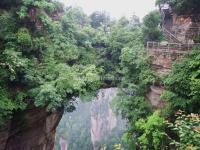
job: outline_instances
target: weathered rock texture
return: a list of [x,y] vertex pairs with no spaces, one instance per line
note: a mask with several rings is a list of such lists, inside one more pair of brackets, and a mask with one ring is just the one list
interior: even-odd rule
[[92,100],[88,102],[84,102],[79,99],[77,101],[77,108],[75,112],[69,113],[64,114],[60,123],[57,129],[56,138],[56,144],[55,148],[61,150],[69,150],[73,149],[78,150],[100,150],[103,144],[107,144],[111,146],[121,138],[124,132],[126,124],[126,121],[116,116],[111,108],[110,103],[117,94],[119,90],[116,88],[108,88],[104,89],[100,89],[97,94],[97,96]]
[[100,89],[96,99],[93,102],[91,108],[91,140],[93,145],[93,149],[96,150],[98,150],[98,147],[96,147],[96,143],[103,140],[107,136],[111,133],[112,129],[114,129],[117,125],[117,118],[110,107],[109,108],[109,104],[114,97],[116,97],[117,93],[117,89],[115,88],[111,88],[107,89]]
[[175,50],[169,49],[169,50],[165,48],[166,49],[161,48],[163,47],[161,46],[157,48],[153,47],[148,49],[148,55],[152,57],[152,68],[154,69],[158,76],[162,76],[168,73],[170,70],[172,66],[175,61],[181,61],[179,60],[183,59],[184,55],[188,53],[188,51]]
[[61,150],[68,150],[68,144],[67,140],[66,140],[61,137],[60,136],[59,143]]
[[[198,17],[195,17],[195,15],[177,15],[176,13],[169,11],[165,11],[162,13],[163,19],[162,27],[166,29],[177,39],[175,42],[180,41],[180,42],[185,44],[190,43],[195,43],[195,37],[200,35],[200,22]],[[169,39],[168,39],[169,41],[171,40]]]
[[[175,49],[170,47],[166,47],[158,44],[158,46],[148,48],[148,54],[151,58],[152,56],[152,68],[155,72],[158,77],[161,77],[165,75],[170,72],[172,66],[175,61],[181,61],[182,58],[183,60],[184,55],[188,53],[190,51],[184,51],[180,49],[177,47],[175,47]],[[158,86],[152,85],[150,88],[149,92],[146,96],[147,98],[150,102],[153,107],[157,107],[162,108],[164,107],[164,104],[160,99],[161,94],[164,92],[164,87],[161,85],[156,85]]]
[[160,100],[160,95],[164,92],[164,88],[161,86],[156,87],[158,86],[151,86],[150,89],[149,93],[147,95],[147,99],[151,101],[150,102],[153,107],[157,107],[162,108],[165,106],[164,102]]
[[[186,53],[190,52],[194,46],[197,46],[196,42],[197,42],[195,38],[200,35],[200,23],[199,19],[196,18],[195,15],[179,15],[175,14],[167,2],[166,4],[162,5],[160,5],[160,11],[163,19],[162,24],[163,34],[168,42],[168,43],[147,42],[147,51],[148,55],[152,58],[152,68],[155,72],[158,77],[161,77],[166,74],[171,70],[172,66],[175,61],[181,61]],[[164,92],[164,87],[161,85],[157,84],[156,86],[154,85],[151,86],[149,92],[146,96],[147,98],[154,107],[161,107],[161,109],[164,105],[160,99],[160,95]]]
[[37,108],[33,106],[30,106],[26,111],[18,113],[15,113],[15,115],[12,120],[8,123],[7,123],[5,127],[0,130],[0,150],[53,150],[54,148],[54,141],[56,128],[60,120],[62,115],[62,111],[57,111],[53,113],[50,113],[46,112],[44,108]]

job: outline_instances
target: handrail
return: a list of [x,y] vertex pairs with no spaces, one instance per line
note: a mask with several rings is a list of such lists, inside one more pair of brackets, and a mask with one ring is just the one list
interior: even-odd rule
[[[173,28],[178,30],[183,29],[185,28],[180,25],[177,27],[178,26],[173,27]],[[196,27],[190,27],[186,29],[200,29],[200,26]]]
[[[177,39],[178,37],[177,38],[178,34],[180,36],[200,36],[200,26],[198,27],[190,27],[185,29],[184,27],[178,26],[179,27],[174,27],[172,28],[172,32],[175,36]],[[185,31],[185,33],[181,32],[184,31]]]
[[176,35],[173,34],[168,30],[164,27],[162,27],[163,31],[165,35],[166,36],[170,36],[168,37],[170,41],[172,40],[178,43],[181,43],[176,36]]
[[191,44],[187,43],[189,44],[174,43],[169,43],[165,44],[157,42],[149,42],[151,41],[147,42],[147,51],[151,50],[149,49],[153,50],[151,49],[156,50],[165,50],[173,52],[182,51],[191,51],[194,47],[198,47],[196,48],[200,49],[200,43]]

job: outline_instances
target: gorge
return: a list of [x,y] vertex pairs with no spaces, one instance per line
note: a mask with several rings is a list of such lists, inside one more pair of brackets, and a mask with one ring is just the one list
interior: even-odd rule
[[162,150],[175,149],[198,150],[200,146],[200,55],[200,10],[200,0],[157,0],[156,4],[160,9],[149,12],[141,22],[137,16],[133,14],[131,18],[123,17],[115,20],[104,11],[96,11],[89,16],[85,14],[81,8],[73,7],[66,7],[58,1],[54,0],[1,0],[0,5],[0,126],[0,150],[104,150],[132,150],[139,149]]
[[105,89],[100,89],[97,94],[96,98],[90,102],[82,102],[79,100],[77,100],[77,106],[75,111],[71,113],[64,114],[62,119],[60,123],[57,128],[56,141],[56,150],[75,150],[79,149],[86,150],[97,150],[104,146],[108,149],[112,149],[112,146],[119,143],[122,136],[125,130],[125,121],[121,120],[121,118],[116,116],[110,106],[113,100],[117,95],[117,88],[109,88]]

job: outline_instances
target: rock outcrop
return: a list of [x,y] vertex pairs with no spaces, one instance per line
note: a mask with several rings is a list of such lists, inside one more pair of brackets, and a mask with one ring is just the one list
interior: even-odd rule
[[65,138],[60,137],[59,142],[59,143],[61,150],[68,150],[68,145],[67,140],[63,139]]
[[109,104],[114,97],[116,97],[117,93],[117,89],[115,88],[110,88],[108,89],[103,89],[99,90],[99,92],[96,98],[93,102],[91,108],[91,140],[93,145],[93,149],[96,150],[98,150],[98,147],[96,147],[96,143],[103,140],[103,139],[107,139],[105,137],[109,135],[113,129],[117,126],[117,118],[110,107],[109,108]]
[[157,107],[162,108],[165,106],[164,102],[160,100],[160,95],[164,92],[164,88],[161,86],[156,87],[158,86],[153,86],[153,84],[150,88],[150,90],[148,94],[147,93],[147,98],[150,102],[153,107]]
[[[160,11],[163,19],[162,24],[162,28],[167,30],[173,36],[170,36],[177,40],[173,40],[169,39],[167,40],[171,42],[175,42],[180,41],[178,42],[186,44],[191,43],[196,43],[195,38],[200,35],[200,21],[198,15],[187,14],[187,13],[183,15],[183,14],[181,15],[174,12],[173,11],[169,5],[170,4],[165,4],[160,6]],[[163,33],[166,34],[166,32]]]
[[64,114],[60,123],[57,129],[56,138],[56,144],[55,146],[56,150],[69,150],[73,149],[78,150],[100,150],[103,145],[107,145],[107,149],[111,149],[111,148],[114,143],[118,143],[118,141],[122,136],[124,132],[126,124],[126,121],[122,119],[114,113],[111,106],[110,107],[110,102],[115,98],[118,92],[118,88],[107,88],[99,90],[96,97],[92,100],[88,102],[81,101],[80,99],[77,100],[76,111],[69,113]]
[[55,134],[56,128],[60,120],[62,115],[62,111],[58,111],[51,113],[46,112],[44,108],[36,108],[35,106],[31,105],[30,107],[23,112],[19,112],[15,113],[13,119],[8,122],[5,126],[5,127],[0,130],[0,150],[53,150],[54,148],[54,144]]
[[[190,52],[195,47],[199,47],[200,45],[196,43],[195,38],[195,37],[200,35],[200,23],[196,20],[195,20],[193,16],[189,15],[179,15],[175,14],[169,5],[170,4],[165,4],[160,6],[160,11],[163,19],[162,24],[163,34],[165,38],[168,41],[160,43],[156,42],[148,42],[147,45],[147,53],[152,59],[152,65],[151,63],[152,68],[155,72],[158,77],[162,77],[168,73],[171,69],[174,62],[177,61],[181,61],[184,57],[184,55]],[[156,85],[152,85],[150,88],[149,92],[146,96],[147,98],[150,102],[153,107],[157,107],[161,108],[165,106],[164,105],[163,103],[160,99],[160,95],[164,92],[164,88],[163,85],[158,85],[161,83],[156,83]]]

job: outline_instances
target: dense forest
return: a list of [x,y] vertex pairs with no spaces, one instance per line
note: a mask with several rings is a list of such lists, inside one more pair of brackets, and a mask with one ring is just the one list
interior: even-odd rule
[[[73,102],[75,97],[84,97],[84,99],[94,96],[98,89],[108,87],[117,87],[121,90],[113,104],[116,113],[128,121],[127,129],[121,140],[121,149],[149,149],[153,150],[166,149],[181,149],[196,150],[200,149],[200,57],[200,52],[195,49],[180,62],[174,64],[170,73],[162,78],[157,77],[151,67],[151,59],[146,54],[145,46],[147,41],[160,41],[164,40],[160,26],[162,19],[160,13],[156,10],[151,12],[140,22],[138,17],[134,15],[129,19],[125,17],[115,20],[110,17],[106,12],[95,12],[89,16],[84,13],[81,8],[64,7],[61,3],[51,0],[1,0],[0,5],[0,20],[1,24],[0,29],[0,126],[4,126],[8,120],[12,118],[14,113],[25,110],[30,105],[34,105],[37,107],[44,107],[48,112],[52,112],[56,110],[64,110],[68,112],[74,111],[76,108]],[[151,85],[157,82],[165,86],[166,90],[161,97],[166,105],[164,109],[153,108],[146,99],[146,95]],[[169,0],[168,2],[174,11],[181,14],[188,13],[198,13],[200,7],[199,0]],[[163,4],[167,0],[157,0],[157,5]]]

